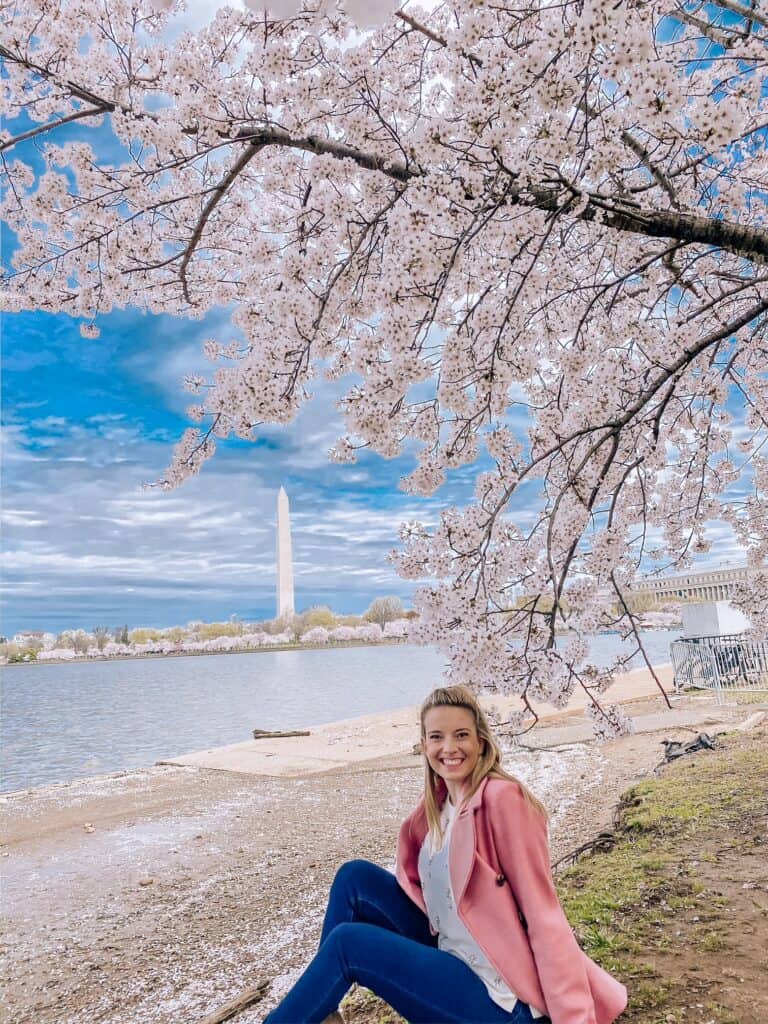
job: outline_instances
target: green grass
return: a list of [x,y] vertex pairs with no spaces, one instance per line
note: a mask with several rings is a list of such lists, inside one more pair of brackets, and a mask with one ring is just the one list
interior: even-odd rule
[[[760,852],[759,837],[742,833],[752,814],[764,812],[768,753],[763,749],[732,750],[732,741],[721,739],[721,749],[681,759],[668,767],[660,778],[644,781],[622,795],[619,812],[619,840],[612,850],[586,857],[557,879],[560,899],[586,953],[627,983],[630,993],[631,1015],[652,1022],[646,1011],[669,1007],[670,991],[660,978],[634,981],[648,972],[648,962],[641,959],[651,951],[674,951],[675,924],[681,913],[707,908],[717,915],[728,901],[704,888],[696,879],[696,864],[717,862],[716,854],[697,850],[711,834],[741,852]],[[726,945],[717,927],[706,926],[692,934],[698,950],[715,953]],[[695,858],[689,848],[695,836]],[[714,1020],[728,1020],[721,1014]]]

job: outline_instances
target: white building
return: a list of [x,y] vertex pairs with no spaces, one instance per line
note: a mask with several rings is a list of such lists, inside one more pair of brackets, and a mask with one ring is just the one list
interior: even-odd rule
[[716,569],[697,572],[691,571],[672,576],[649,578],[633,583],[632,588],[633,594],[649,594],[660,603],[668,601],[695,601],[710,602],[728,600],[732,595],[736,585],[747,581],[749,571],[745,565],[726,569]]
[[18,646],[27,646],[31,644],[43,644],[46,634],[42,631],[23,631],[16,634],[12,637],[11,643]]

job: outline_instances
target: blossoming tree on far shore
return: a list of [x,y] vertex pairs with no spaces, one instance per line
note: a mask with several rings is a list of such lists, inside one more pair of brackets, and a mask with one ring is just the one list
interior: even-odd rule
[[309,0],[288,18],[223,6],[200,32],[180,31],[181,5],[160,10],[143,0],[10,0],[2,27],[5,217],[18,241],[5,277],[5,308],[62,311],[83,319],[83,334],[96,336],[98,315],[125,305],[196,318],[215,306],[232,307],[233,335],[208,341],[211,375],[186,382],[198,397],[164,483],[174,487],[212,455],[216,438],[258,436],[260,423],[289,423],[319,377],[351,379],[342,406],[347,429],[332,456],[350,462],[364,446],[391,458],[415,440],[419,461],[402,486],[415,495],[433,495],[453,469],[476,465],[475,501],[466,508],[445,508],[435,529],[409,522],[393,560],[403,577],[421,580],[417,634],[450,656],[450,679],[520,699],[520,715],[530,715],[532,700],[564,705],[577,687],[586,690],[599,732],[623,729],[623,715],[603,699],[612,674],[590,664],[585,636],[609,619],[641,642],[630,607],[630,585],[641,564],[680,565],[708,547],[708,523],[725,522],[745,549],[752,572],[740,598],[760,629],[768,624],[767,422],[768,418],[768,158],[768,10],[757,0],[596,0],[406,3],[373,29],[361,29],[339,8]]

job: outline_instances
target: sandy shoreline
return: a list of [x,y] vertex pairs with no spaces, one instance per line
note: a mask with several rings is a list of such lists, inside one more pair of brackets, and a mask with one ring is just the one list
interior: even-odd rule
[[[285,738],[263,738],[186,754],[162,760],[162,764],[222,770],[250,774],[290,777],[346,768],[346,766],[409,753],[418,738],[418,706],[412,705],[398,709],[306,727],[310,735]],[[605,698],[607,702],[627,704],[659,695],[659,688],[649,671],[643,667],[618,677]],[[592,731],[583,714],[586,698],[583,692],[575,695],[567,709],[559,711],[550,705],[533,704],[541,723],[566,725],[581,721],[581,727],[576,738],[587,740]],[[654,667],[660,683],[668,694],[673,692],[673,673],[671,663]],[[524,737],[525,745],[536,746],[539,725]],[[516,698],[498,700],[500,708],[518,707]]]
[[[4,839],[1,850],[6,928],[3,997],[13,1024],[171,1024],[181,1020],[194,1022],[259,977],[269,976],[273,982],[264,1003],[238,1016],[237,1024],[258,1022],[308,959],[317,940],[327,889],[339,863],[362,856],[392,869],[398,825],[418,799],[422,784],[421,760],[409,753],[415,732],[390,726],[399,750],[291,776],[166,765],[5,795],[0,801]],[[714,732],[746,717],[750,709],[719,707],[709,697],[677,698],[672,713],[656,698],[629,705],[639,732],[602,746],[584,740],[584,723],[573,716],[536,727],[537,747],[510,752],[505,762],[534,788],[551,809],[553,860],[572,849],[611,820],[612,808],[621,791],[661,762],[661,738],[687,738],[700,727]],[[366,735],[374,738],[384,726],[380,723]]]

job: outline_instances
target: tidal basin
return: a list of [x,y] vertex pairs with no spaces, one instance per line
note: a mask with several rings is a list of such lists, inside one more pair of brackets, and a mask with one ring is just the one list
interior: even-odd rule
[[[2,791],[6,792],[143,766],[190,751],[248,740],[253,729],[298,728],[392,709],[419,702],[440,679],[444,659],[433,649],[403,644],[318,650],[304,650],[191,657],[20,666],[5,670],[2,703],[3,762]],[[678,633],[659,629],[643,635],[647,650],[653,664],[669,662],[669,645]],[[621,650],[621,637],[602,633],[592,639],[592,653],[597,663],[606,664]]]

